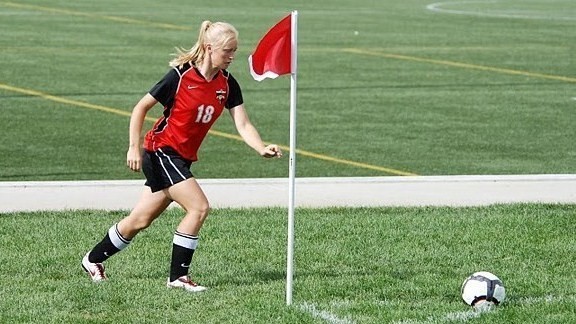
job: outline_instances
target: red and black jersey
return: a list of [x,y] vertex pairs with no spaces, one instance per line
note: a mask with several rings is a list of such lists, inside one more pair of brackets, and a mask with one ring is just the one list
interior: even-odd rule
[[172,69],[148,92],[164,106],[163,116],[159,118],[152,129],[145,135],[144,148],[149,151],[155,151],[159,148],[167,146],[177,151],[182,157],[191,161],[196,161],[199,147],[213,124],[221,114],[224,108],[231,109],[243,103],[243,99],[240,86],[230,73],[225,70],[220,70],[212,80],[207,81],[194,65],[186,64],[180,68],[176,67]]

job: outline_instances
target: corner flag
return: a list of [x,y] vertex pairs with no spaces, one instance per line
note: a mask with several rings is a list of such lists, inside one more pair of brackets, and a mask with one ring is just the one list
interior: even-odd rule
[[289,186],[288,209],[288,225],[286,299],[287,306],[292,304],[293,269],[294,241],[295,180],[296,148],[296,108],[297,34],[297,19],[298,15],[297,11],[292,11],[291,14],[285,17],[268,31],[260,41],[252,55],[248,57],[251,74],[255,80],[261,81],[267,78],[275,78],[281,75],[290,74],[291,78],[290,99],[290,137],[289,160]]
[[253,53],[248,59],[249,60],[250,72],[253,78],[258,81],[262,81],[266,78],[270,78],[274,79],[280,75],[288,74],[292,72],[291,68],[292,46],[291,42],[292,28],[291,24],[293,13],[284,18],[269,30],[260,41]]

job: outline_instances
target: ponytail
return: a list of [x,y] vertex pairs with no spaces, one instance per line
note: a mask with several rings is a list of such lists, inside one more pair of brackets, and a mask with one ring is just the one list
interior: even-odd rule
[[233,26],[227,23],[219,22],[212,22],[207,20],[202,22],[198,35],[198,39],[192,48],[188,50],[180,47],[176,47],[176,57],[169,62],[169,65],[173,67],[179,67],[188,62],[192,64],[197,65],[204,60],[206,53],[205,44],[211,43],[215,46],[222,46],[230,40],[238,37],[238,32]]
[[197,41],[191,49],[187,50],[180,47],[176,47],[176,57],[169,62],[169,65],[173,67],[181,66],[186,63],[190,62],[194,64],[203,60],[205,53],[205,49],[203,45],[205,42],[205,36],[208,29],[212,25],[211,21],[206,20],[202,22],[199,33]]

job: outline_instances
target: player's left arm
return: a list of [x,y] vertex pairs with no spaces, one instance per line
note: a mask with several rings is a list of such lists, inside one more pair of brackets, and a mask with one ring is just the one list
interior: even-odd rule
[[240,104],[228,110],[234,122],[236,128],[239,134],[247,144],[255,150],[262,156],[267,158],[276,157],[282,157],[282,150],[275,144],[266,145],[262,140],[257,130],[251,122],[248,116],[243,104]]

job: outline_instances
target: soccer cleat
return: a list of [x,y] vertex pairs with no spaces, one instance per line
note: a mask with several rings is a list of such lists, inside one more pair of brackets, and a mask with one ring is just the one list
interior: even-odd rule
[[169,278],[167,282],[167,287],[172,288],[182,288],[190,292],[201,292],[207,290],[207,288],[203,286],[201,286],[194,282],[187,276],[183,276],[173,281],[171,283]]
[[105,274],[105,270],[103,264],[101,263],[92,263],[88,260],[88,256],[90,252],[88,252],[84,257],[82,260],[82,266],[84,270],[88,273],[91,278],[93,282],[100,282],[106,280],[107,278]]

